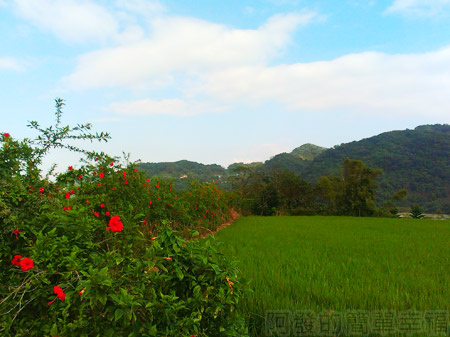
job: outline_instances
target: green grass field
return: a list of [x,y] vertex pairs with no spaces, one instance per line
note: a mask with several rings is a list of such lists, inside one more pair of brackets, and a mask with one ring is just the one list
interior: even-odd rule
[[220,231],[215,237],[224,243],[225,250],[240,261],[242,276],[250,281],[250,287],[253,291],[244,298],[241,309],[243,313],[250,316],[253,335],[263,335],[264,322],[263,318],[267,310],[312,310],[317,313],[330,310],[342,312],[355,309],[366,310],[391,310],[395,311],[414,310],[450,310],[450,221],[341,217],[247,217],[238,219],[233,225]]

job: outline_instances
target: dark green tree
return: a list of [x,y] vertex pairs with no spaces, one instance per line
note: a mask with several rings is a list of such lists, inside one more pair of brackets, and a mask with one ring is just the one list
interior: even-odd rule
[[341,176],[341,183],[337,192],[337,205],[339,210],[343,215],[362,216],[370,216],[374,215],[377,209],[375,199],[375,192],[377,187],[376,178],[383,173],[380,169],[369,168],[365,163],[359,160],[354,160],[347,158],[344,161]]
[[411,218],[416,219],[420,219],[424,217],[425,216],[422,211],[419,205],[417,204],[413,204],[415,205],[411,206],[410,212],[409,214]]

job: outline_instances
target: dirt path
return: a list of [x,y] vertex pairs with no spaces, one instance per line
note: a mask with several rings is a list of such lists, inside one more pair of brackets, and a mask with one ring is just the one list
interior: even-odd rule
[[207,229],[203,229],[203,227],[200,231],[199,229],[200,235],[195,237],[196,238],[202,238],[206,237],[210,235],[214,235],[220,231],[221,230],[233,224],[235,220],[236,220],[242,215],[233,209],[229,210],[230,221],[222,224],[217,227],[214,231]]

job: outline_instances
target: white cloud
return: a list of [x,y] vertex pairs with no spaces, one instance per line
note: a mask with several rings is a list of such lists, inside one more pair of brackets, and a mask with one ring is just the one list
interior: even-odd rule
[[4,69],[5,70],[9,70],[20,71],[24,70],[24,68],[16,59],[8,57],[0,57],[0,70]]
[[105,109],[121,115],[150,115],[161,114],[181,116],[188,116],[206,112],[214,112],[221,111],[222,107],[216,107],[208,103],[202,102],[187,102],[183,100],[175,98],[176,99],[166,99],[160,100],[144,99],[133,101],[115,102]]
[[369,52],[348,55],[329,61],[273,66],[275,67],[244,66],[208,74],[204,77],[202,86],[192,89],[191,95],[198,93],[223,102],[231,102],[238,104],[260,105],[270,101],[281,103],[285,108],[296,111],[344,111],[361,114],[378,114],[411,116],[415,115],[445,118],[450,121],[448,110],[450,99],[448,92],[450,88],[450,46],[437,51],[423,54],[407,54],[389,55],[381,53]]
[[442,15],[446,11],[450,10],[450,0],[394,0],[393,4],[387,8],[386,13],[398,13],[411,16],[429,16]]
[[156,14],[159,14],[166,11],[165,6],[158,1],[140,0],[117,0],[116,3],[117,6],[126,10],[143,16],[150,17]]
[[20,16],[28,20],[37,27],[50,32],[67,43],[104,42],[117,34],[119,26],[117,21],[113,15],[104,8],[88,0],[15,0],[14,3],[15,12]]
[[165,82],[167,78],[176,73],[182,73],[190,75],[206,71],[250,64],[264,64],[269,60],[281,53],[289,42],[293,31],[300,25],[309,23],[316,15],[310,11],[296,14],[275,15],[257,29],[252,30],[234,29],[224,25],[186,17],[159,17],[152,21],[152,37],[138,42],[113,48],[105,48],[79,56],[78,64],[75,72],[64,79],[71,86],[77,88],[89,88],[107,86],[135,86],[150,81]]

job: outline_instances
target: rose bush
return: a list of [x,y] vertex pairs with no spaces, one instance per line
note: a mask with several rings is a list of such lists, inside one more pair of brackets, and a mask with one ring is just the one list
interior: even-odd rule
[[[213,237],[204,243],[183,238],[175,229],[198,234],[194,229],[198,226],[213,228],[225,219],[230,196],[212,184],[193,183],[190,189],[181,193],[174,190],[169,182],[150,180],[132,164],[123,167],[117,160],[103,154],[87,153],[89,160],[78,168],[71,166],[53,181],[41,177],[38,165],[43,155],[70,135],[67,130],[77,130],[59,126],[62,102],[57,100],[57,122],[54,129],[40,129],[34,121],[31,125],[44,132],[37,142],[15,140],[8,132],[1,135],[0,164],[0,295],[0,336],[237,336],[246,335],[245,323],[235,310],[244,289],[239,279],[237,265],[218,250]],[[84,134],[80,134],[81,139],[96,139]]]

